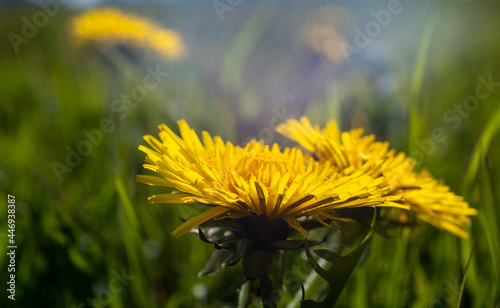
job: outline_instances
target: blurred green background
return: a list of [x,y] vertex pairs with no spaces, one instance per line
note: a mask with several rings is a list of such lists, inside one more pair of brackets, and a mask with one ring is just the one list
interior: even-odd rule
[[[389,19],[377,20],[380,10],[388,10],[394,1],[184,1],[129,1],[109,3],[178,31],[184,38],[187,54],[181,62],[166,61],[150,50],[79,48],[72,44],[69,19],[87,8],[76,0],[60,6],[58,11],[30,39],[13,49],[8,33],[22,34],[23,25],[42,9],[38,2],[0,1],[0,90],[2,101],[0,115],[0,265],[0,307],[236,307],[236,294],[222,300],[221,296],[239,275],[239,265],[205,278],[196,277],[214,249],[190,234],[175,240],[170,234],[180,223],[178,217],[192,215],[197,209],[147,203],[148,196],[165,190],[135,183],[135,175],[147,173],[141,168],[145,155],[137,150],[144,134],[156,134],[160,122],[176,129],[176,120],[184,119],[200,133],[203,129],[239,145],[251,138],[288,145],[293,144],[273,131],[275,126],[288,117],[306,116],[323,126],[329,119],[337,119],[344,130],[360,127],[410,155],[480,211],[469,232],[478,237],[462,300],[462,307],[500,307],[499,181],[500,153],[498,134],[500,127],[500,66],[499,2],[489,1],[401,1]],[[455,307],[464,270],[473,240],[463,240],[423,223],[417,229],[397,229],[386,238],[376,234],[366,259],[354,272],[340,300],[339,307]],[[7,299],[7,193],[16,196],[16,302]],[[156,69],[169,74],[134,107],[115,102],[141,84],[149,69]],[[110,119],[114,128],[91,146],[88,154],[69,168],[66,156],[100,127],[102,119]],[[295,253],[290,256],[294,276],[303,281],[311,269],[303,254]],[[431,138],[437,128],[448,137],[440,144]],[[477,92],[482,79],[494,81]],[[55,171],[57,163],[68,166],[64,173]],[[292,297],[282,292],[281,305]]]

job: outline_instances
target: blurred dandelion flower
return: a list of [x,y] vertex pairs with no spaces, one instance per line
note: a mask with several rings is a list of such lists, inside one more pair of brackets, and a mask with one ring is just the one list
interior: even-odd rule
[[131,14],[127,14],[116,8],[101,8],[91,10],[73,18],[72,21],[72,31],[76,44],[83,45],[97,43],[106,46],[111,46],[115,45],[142,48],[149,48],[155,50],[163,57],[170,60],[179,60],[185,55],[185,47],[182,37],[176,32],[172,30],[166,29],[155,23],[139,16]]
[[[224,143],[220,137],[213,138],[206,132],[202,133],[203,143],[185,121],[178,121],[181,137],[172,132],[166,125],[159,125],[161,141],[149,135],[144,137],[151,147],[140,146],[139,149],[147,154],[145,168],[158,173],[163,177],[140,175],[136,179],[143,183],[175,188],[183,193],[154,195],[148,199],[153,203],[200,203],[206,205],[209,209],[184,223],[172,233],[176,238],[209,220],[229,218],[247,222],[246,217],[259,218],[266,221],[280,220],[285,222],[292,228],[304,235],[308,235],[298,218],[304,216],[308,216],[327,226],[323,219],[336,219],[328,210],[335,209],[378,206],[407,207],[395,202],[400,196],[390,196],[378,187],[384,179],[355,171],[346,176],[335,172],[335,167],[329,163],[320,163],[305,155],[297,148],[281,150],[276,143],[270,147],[254,140],[243,147],[235,146],[229,142]],[[282,240],[286,239],[288,233],[284,231]],[[285,230],[289,228],[283,223],[276,223],[282,225]]]
[[470,216],[477,215],[477,210],[471,207],[459,196],[450,191],[448,186],[434,179],[428,171],[414,172],[415,161],[411,158],[406,157],[404,153],[398,153],[393,149],[389,149],[389,142],[375,142],[375,135],[363,136],[363,129],[355,129],[348,132],[340,133],[335,122],[331,120],[322,131],[317,125],[313,126],[306,117],[302,117],[299,121],[291,119],[277,127],[277,131],[298,143],[313,154],[318,161],[326,164],[336,172],[344,176],[360,172],[375,178],[382,176],[384,180],[380,185],[384,196],[401,194],[403,203],[410,206],[410,211],[416,214],[419,218],[432,224],[437,227],[447,230],[463,238],[468,238],[468,234],[464,229],[465,225],[470,225]]
[[342,32],[342,28],[349,24],[350,15],[349,11],[343,8],[329,5],[319,9],[312,15],[310,24],[305,28],[304,35],[304,41],[308,47],[318,53],[323,55],[332,62],[337,63],[343,62],[346,58],[345,43],[346,40],[341,33]]

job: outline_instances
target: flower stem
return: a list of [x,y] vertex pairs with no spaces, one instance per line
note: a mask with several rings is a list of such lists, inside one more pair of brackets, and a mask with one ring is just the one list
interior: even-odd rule
[[248,302],[250,293],[250,281],[247,281],[241,286],[239,294],[238,304],[237,308],[245,308]]

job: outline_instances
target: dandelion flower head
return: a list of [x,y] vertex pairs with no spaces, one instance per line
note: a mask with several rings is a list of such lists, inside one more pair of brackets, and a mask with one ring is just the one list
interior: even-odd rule
[[151,21],[137,15],[125,13],[117,8],[107,8],[93,9],[73,18],[72,23],[73,36],[77,44],[83,45],[93,43],[97,43],[108,46],[115,45],[120,45],[141,48],[149,48],[155,50],[163,57],[170,60],[177,60],[182,58],[185,53],[185,47],[182,37],[175,31],[167,29]]
[[143,137],[151,147],[142,146],[138,148],[147,154],[145,167],[161,176],[138,175],[137,180],[143,183],[175,188],[179,193],[154,195],[148,199],[153,203],[175,203],[179,204],[200,203],[207,206],[208,210],[188,220],[173,232],[175,237],[181,236],[200,224],[212,219],[236,219],[248,217],[265,217],[269,220],[283,220],[292,228],[304,235],[308,235],[308,231],[301,226],[300,217],[312,218],[328,227],[324,219],[335,219],[331,212],[332,209],[383,206],[407,208],[407,206],[396,202],[401,196],[386,194],[379,186],[384,181],[384,177],[374,177],[358,170],[345,175],[336,171],[336,167],[328,162],[319,162],[304,154],[297,148],[286,148],[282,151],[276,143],[271,146],[253,140],[243,147],[224,141],[219,137],[212,138],[208,132],[202,132],[202,141],[185,121],[179,121],[180,137],[165,125],[160,125],[159,140],[149,135]]
[[305,116],[299,120],[291,119],[277,127],[277,131],[300,144],[321,162],[330,164],[336,172],[347,176],[355,172],[361,171],[375,178],[382,176],[384,180],[380,186],[388,189],[383,190],[385,195],[401,194],[403,203],[410,206],[410,211],[421,219],[430,223],[437,227],[447,230],[463,238],[467,238],[468,234],[464,229],[466,225],[470,225],[470,216],[477,215],[477,210],[471,207],[459,196],[450,191],[449,187],[433,178],[431,174],[426,170],[420,172],[414,171],[416,161],[401,152],[397,153],[394,149],[389,149],[389,143],[375,141],[375,135],[363,136],[363,129],[356,129],[340,133],[336,122],[330,121],[323,130],[317,125],[313,126]]

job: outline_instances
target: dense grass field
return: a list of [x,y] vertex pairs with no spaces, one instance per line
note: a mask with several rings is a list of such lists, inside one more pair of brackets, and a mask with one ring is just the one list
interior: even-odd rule
[[[137,149],[146,133],[156,135],[162,122],[177,131],[176,121],[184,119],[200,133],[203,129],[239,145],[252,138],[293,146],[291,142],[274,131],[274,127],[286,119],[306,115],[320,126],[335,118],[343,130],[360,127],[416,159],[420,168],[426,168],[480,212],[472,221],[469,239],[462,239],[423,222],[414,228],[395,228],[386,235],[375,234],[367,253],[350,278],[338,304],[343,307],[500,307],[500,210],[498,186],[500,182],[500,117],[499,4],[493,1],[401,1],[382,23],[376,17],[381,10],[389,11],[391,1],[365,1],[353,4],[349,1],[240,1],[217,8],[213,2],[127,2],[121,9],[146,17],[178,32],[184,39],[187,54],[181,61],[165,60],[152,50],[122,47],[76,46],[71,36],[71,18],[81,11],[62,6],[28,37],[22,31],[42,7],[12,1],[0,2],[0,85],[2,104],[0,115],[0,260],[0,307],[236,307],[237,295],[220,297],[240,275],[240,265],[224,269],[213,276],[197,277],[214,249],[191,233],[175,240],[170,233],[181,224],[179,217],[191,217],[199,208],[147,203],[147,197],[166,190],[137,183],[134,176],[146,173],[142,167],[145,155]],[[15,302],[8,298],[9,264],[8,195],[15,196],[16,208],[15,229]],[[292,253],[285,258],[292,268],[291,276],[304,283],[312,269],[302,252]],[[462,279],[475,236],[474,252],[460,301]],[[137,96],[146,76],[153,77],[157,85]],[[285,307],[295,294],[279,293],[279,307]],[[358,241],[337,247],[344,254],[354,249]],[[18,35],[14,45],[9,32]],[[320,294],[324,283],[318,279]]]

